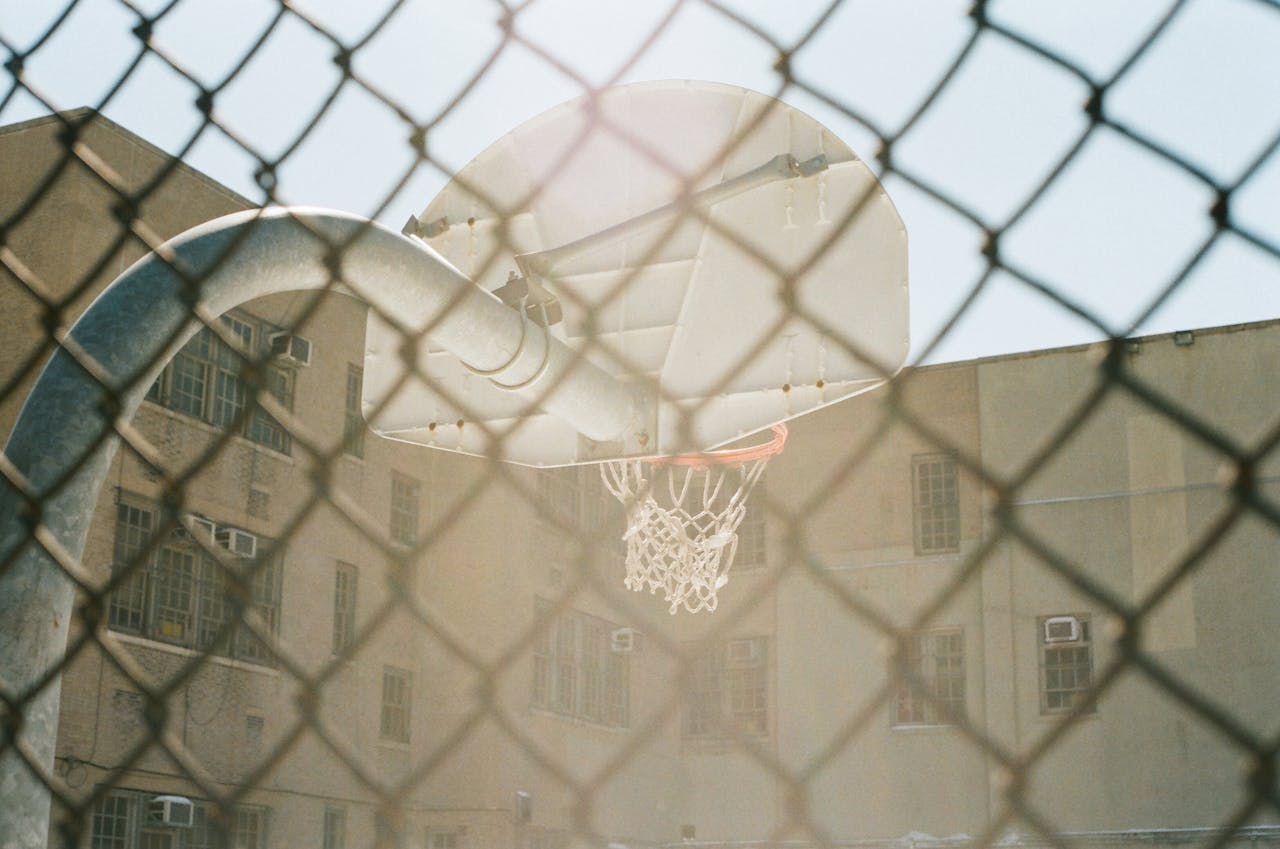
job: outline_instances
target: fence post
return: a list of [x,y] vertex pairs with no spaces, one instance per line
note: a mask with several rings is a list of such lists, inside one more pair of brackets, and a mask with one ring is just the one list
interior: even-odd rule
[[[47,844],[62,665],[78,580],[91,581],[79,566],[94,508],[119,438],[113,423],[131,419],[149,388],[171,357],[204,325],[193,317],[195,302],[206,316],[215,316],[254,298],[286,291],[333,289],[336,277],[379,310],[419,329],[447,314],[432,327],[432,340],[479,369],[513,361],[512,369],[541,373],[521,394],[532,399],[555,385],[542,407],[608,439],[636,420],[636,403],[631,391],[554,339],[478,287],[424,246],[356,216],[323,210],[275,209],[237,213],[194,228],[130,267],[93,302],[40,375],[17,420],[0,462],[0,708],[5,714],[0,743],[0,848],[41,849]],[[526,336],[544,341],[547,350],[521,343]]]

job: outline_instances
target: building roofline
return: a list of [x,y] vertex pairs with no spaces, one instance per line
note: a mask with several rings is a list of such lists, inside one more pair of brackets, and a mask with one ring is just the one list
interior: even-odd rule
[[[1056,347],[991,355],[969,359],[925,364],[909,368],[914,371],[935,371],[955,368],[974,367],[1036,357],[1089,352],[1109,343],[1107,339]],[[1270,318],[1256,321],[1204,327],[1192,327],[1171,331],[1165,331],[1123,338],[1125,342],[1139,346],[1173,339],[1175,335],[1190,332],[1196,337],[1218,336],[1270,327],[1280,326],[1280,318]]]
[[0,127],[0,138],[51,125],[65,126],[69,124],[79,126],[93,124],[114,133],[163,159],[177,161],[176,169],[192,177],[247,209],[259,208],[261,204],[247,198],[208,175],[121,125],[91,107],[83,106],[72,109],[60,111]]

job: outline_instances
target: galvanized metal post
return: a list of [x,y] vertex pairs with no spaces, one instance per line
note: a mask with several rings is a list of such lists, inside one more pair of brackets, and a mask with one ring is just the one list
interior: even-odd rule
[[477,286],[424,245],[355,216],[323,210],[273,209],[234,214],[189,231],[129,268],[89,307],[40,376],[15,425],[0,462],[0,708],[0,845],[5,849],[38,849],[47,845],[62,663],[66,646],[80,560],[97,497],[118,441],[113,423],[130,419],[165,364],[199,329],[191,303],[214,316],[254,298],[281,292],[332,287],[336,278],[380,310],[418,331],[432,324],[432,340],[478,370],[503,368],[504,381],[529,383],[519,391],[531,400],[556,387],[541,405],[596,440],[615,439],[640,419],[632,392]]

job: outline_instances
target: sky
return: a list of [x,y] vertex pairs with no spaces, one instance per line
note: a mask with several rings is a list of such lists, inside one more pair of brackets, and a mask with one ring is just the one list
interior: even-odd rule
[[[1105,338],[1280,318],[1280,151],[1262,158],[1280,132],[1280,6],[1266,0],[1073,0],[1003,0],[986,4],[987,17],[1013,38],[988,28],[975,40],[969,3],[946,0],[847,0],[827,15],[829,2],[761,0],[537,0],[518,8],[511,41],[499,26],[504,7],[489,0],[298,0],[283,8],[277,0],[0,0],[0,58],[24,55],[24,77],[39,99],[0,75],[0,125],[86,104],[251,199],[263,200],[250,147],[268,160],[289,152],[277,174],[277,199],[367,214],[394,228],[427,205],[456,169],[520,123],[592,86],[644,79],[701,79],[736,84],[775,95],[826,124],[876,169],[881,136],[898,137],[884,185],[907,225],[910,248],[912,361],[939,362],[1074,344]],[[1186,161],[1208,180],[1227,187],[1249,177],[1232,195],[1231,219],[1262,243],[1224,233],[1168,299],[1148,316],[1152,304],[1213,233],[1211,187],[1112,128],[1098,128],[1029,210],[1019,210],[1088,128],[1089,83],[1019,41],[1066,60],[1099,85],[1117,77],[1104,99],[1107,116]],[[427,131],[430,163],[414,164],[406,120],[366,91],[341,79],[333,42],[317,26],[354,50],[353,72]],[[983,226],[1004,230],[999,249],[1006,264],[1047,285],[1077,313],[1004,271],[984,279]],[[228,132],[201,126],[196,84],[171,68],[170,62],[216,94],[213,113]],[[142,52],[134,27],[162,10],[150,42],[169,62]],[[1173,6],[1180,7],[1166,30],[1135,63],[1127,60]],[[790,50],[794,86],[782,89],[773,41]],[[959,70],[945,75],[966,48]]]

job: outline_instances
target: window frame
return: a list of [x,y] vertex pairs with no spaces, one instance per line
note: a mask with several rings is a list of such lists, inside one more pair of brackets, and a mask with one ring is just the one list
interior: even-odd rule
[[[256,390],[266,391],[285,409],[292,411],[296,392],[296,369],[278,364],[270,357],[269,337],[282,329],[246,313],[233,310],[217,319],[225,333],[240,339],[243,349],[237,351],[209,326],[202,327],[174,356],[148,390],[146,399],[165,409],[222,429],[238,424],[237,435],[285,456],[292,453],[292,436],[286,428],[267,413],[255,400]],[[247,381],[243,374],[249,366],[256,366],[262,375],[260,388]]]
[[381,740],[407,744],[411,741],[412,695],[412,671],[390,665],[383,665],[379,736]]
[[[630,655],[612,651],[611,635],[619,626],[602,618],[577,610],[567,610],[540,632],[534,643],[530,707],[575,720],[607,728],[625,729],[630,727]],[[554,605],[543,599],[535,599],[535,617],[541,619],[550,615]]]
[[345,849],[347,825],[347,812],[345,807],[330,805],[325,805],[323,809],[322,830],[322,849]]
[[917,555],[959,552],[961,538],[959,465],[954,453],[928,453],[913,455],[911,469],[912,493],[913,535],[914,550]]
[[748,737],[767,738],[771,734],[772,704],[769,637],[764,634],[729,638],[709,646],[693,643],[685,645],[692,659],[692,689],[686,693],[681,725],[683,738],[694,741],[723,741],[735,733]]
[[[269,845],[269,811],[266,807],[254,805],[237,805],[234,809],[234,825],[229,834],[231,845],[238,849],[266,849]],[[253,843],[248,842],[245,837],[251,833],[254,837]]]
[[412,548],[418,544],[420,527],[422,484],[421,479],[396,471],[391,472],[391,481],[389,535],[392,541]]
[[[226,567],[200,542],[192,538],[180,524],[168,529],[161,540],[159,529],[167,526],[161,509],[133,496],[117,496],[114,550],[111,568],[113,587],[108,600],[107,623],[111,631],[265,666],[275,666],[274,647],[261,641],[242,623],[232,625],[228,633],[217,636],[233,615],[237,593]],[[278,636],[282,605],[284,548],[259,537],[259,557],[244,561],[244,571],[239,576],[248,586],[251,599],[248,606],[256,611],[274,638]],[[239,562],[232,554],[222,559],[236,566]]]
[[[216,825],[211,818],[212,803],[202,799],[192,798],[193,810],[192,827],[184,829],[161,828],[146,821],[148,803],[158,792],[124,788],[112,788],[95,802],[89,820],[88,849],[140,849],[147,833],[173,834],[172,849],[217,849],[239,845],[237,839],[243,815],[252,816],[258,823],[259,841],[254,849],[269,849],[271,808],[260,805],[237,805],[231,808],[231,825]],[[100,825],[104,820],[103,809],[108,803],[116,809],[110,816],[119,823],[118,834],[100,835]]]
[[344,653],[355,641],[358,605],[358,583],[359,571],[354,565],[339,560],[335,565],[332,643],[332,654],[337,655]]
[[[955,725],[957,719],[967,715],[967,665],[965,655],[965,635],[963,627],[945,627],[911,632],[905,636],[914,646],[905,661],[919,682],[919,688],[906,678],[899,675],[892,710],[892,724],[894,728],[913,727],[941,727]],[[941,651],[945,639],[947,648],[958,647],[958,651]]]
[[[1038,689],[1041,715],[1048,716],[1072,713],[1092,689],[1094,681],[1094,665],[1091,617],[1086,613],[1062,613],[1036,617],[1038,670]],[[1061,616],[1070,616],[1076,619],[1080,627],[1080,637],[1075,641],[1060,643],[1048,643],[1045,639],[1045,621]],[[1069,673],[1076,683],[1070,687],[1049,687],[1051,672]],[[1083,663],[1056,663],[1051,665],[1049,661],[1050,655],[1057,656],[1069,650],[1078,658],[1083,657]],[[1068,696],[1066,704],[1051,704],[1053,695]],[[1096,713],[1096,701],[1084,709],[1084,713]],[[1085,681],[1082,685],[1078,683],[1082,665],[1084,670]]]
[[766,476],[763,472],[753,487],[749,498],[744,506],[743,517],[737,529],[737,543],[732,568],[739,572],[763,569],[767,566],[768,544],[767,508],[765,502],[767,495]]
[[348,363],[344,407],[343,434],[342,450],[344,454],[363,459],[365,446],[366,428],[361,406],[363,393],[363,368],[354,364]]
[[425,849],[460,849],[461,843],[461,829],[455,828],[427,827],[425,835]]

